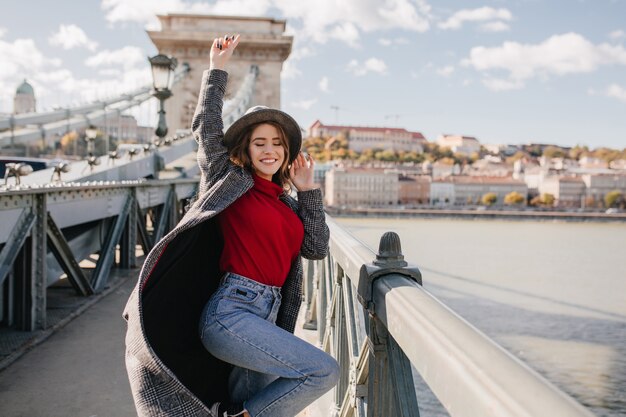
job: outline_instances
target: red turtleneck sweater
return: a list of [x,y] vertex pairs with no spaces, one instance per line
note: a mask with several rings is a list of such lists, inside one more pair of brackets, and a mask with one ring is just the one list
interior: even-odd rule
[[283,191],[281,187],[270,181],[254,175],[254,186],[242,196],[218,215],[218,223],[224,238],[224,246],[220,261],[220,269],[224,272],[232,272],[250,278],[267,285],[283,286],[292,263],[298,256],[304,235],[303,224],[299,218],[279,197]]

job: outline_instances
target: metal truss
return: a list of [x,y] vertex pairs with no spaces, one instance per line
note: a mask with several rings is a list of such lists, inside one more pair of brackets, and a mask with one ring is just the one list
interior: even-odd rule
[[[60,274],[54,271],[64,272],[76,293],[82,296],[90,296],[106,288],[112,267],[137,268],[136,250],[138,243],[146,254],[182,217],[182,201],[192,197],[197,187],[197,180],[191,179],[176,180],[134,181],[119,183],[14,191],[0,193],[0,216],[4,219],[0,229],[0,319],[3,325],[28,331],[46,328],[46,288],[60,280]],[[90,271],[79,265],[81,261],[94,255],[98,258],[95,268]],[[147,217],[154,215],[154,228],[147,227]],[[102,240],[92,237],[102,235]],[[85,240],[92,245],[85,247]]]

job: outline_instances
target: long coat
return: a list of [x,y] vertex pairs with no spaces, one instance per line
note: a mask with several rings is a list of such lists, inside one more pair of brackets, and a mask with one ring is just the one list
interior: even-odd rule
[[[126,337],[126,366],[137,411],[140,416],[209,416],[208,408],[213,402],[227,399],[227,377],[231,366],[211,356],[202,345],[198,333],[200,316],[205,303],[218,286],[220,275],[218,264],[223,242],[214,217],[253,186],[253,179],[250,173],[230,161],[228,151],[223,142],[222,104],[228,76],[226,72],[218,70],[204,72],[198,103],[192,124],[194,136],[199,145],[197,157],[201,171],[198,198],[175,228],[156,244],[148,255],[140,273],[138,282],[127,303],[124,313],[128,326]],[[325,220],[320,189],[299,192],[297,201],[286,194],[280,197],[302,220],[305,232],[300,254],[308,259],[322,259],[327,255],[329,233]],[[276,324],[293,333],[302,295],[302,265],[299,257],[293,263],[281,292],[282,301]]]

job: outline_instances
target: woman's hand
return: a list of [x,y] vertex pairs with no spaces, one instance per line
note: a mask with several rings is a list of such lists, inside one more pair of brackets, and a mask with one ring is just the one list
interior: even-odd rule
[[240,39],[240,35],[226,35],[225,37],[215,38],[210,50],[210,69],[217,69],[224,70],[227,63],[238,44]]
[[313,158],[309,155],[307,159],[301,151],[290,166],[290,177],[292,184],[296,187],[298,191],[306,191],[319,188],[314,182],[314,166],[315,164]]

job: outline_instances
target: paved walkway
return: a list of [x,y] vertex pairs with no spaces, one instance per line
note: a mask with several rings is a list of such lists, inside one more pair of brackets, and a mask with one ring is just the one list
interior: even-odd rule
[[[125,303],[135,283],[135,277],[125,280],[114,290],[45,341],[21,357],[0,373],[0,417],[126,417],[136,415],[124,364],[124,338],[126,327],[121,315]],[[326,402],[301,413],[299,417],[310,417],[328,415],[328,407]],[[314,343],[313,332],[298,331],[299,335]]]
[[20,416],[39,417],[126,417],[136,415],[124,364],[124,345],[125,323],[121,316],[124,305],[135,283],[135,278],[128,278],[116,289],[53,335],[43,343],[24,355],[0,374],[0,414],[4,417]]

